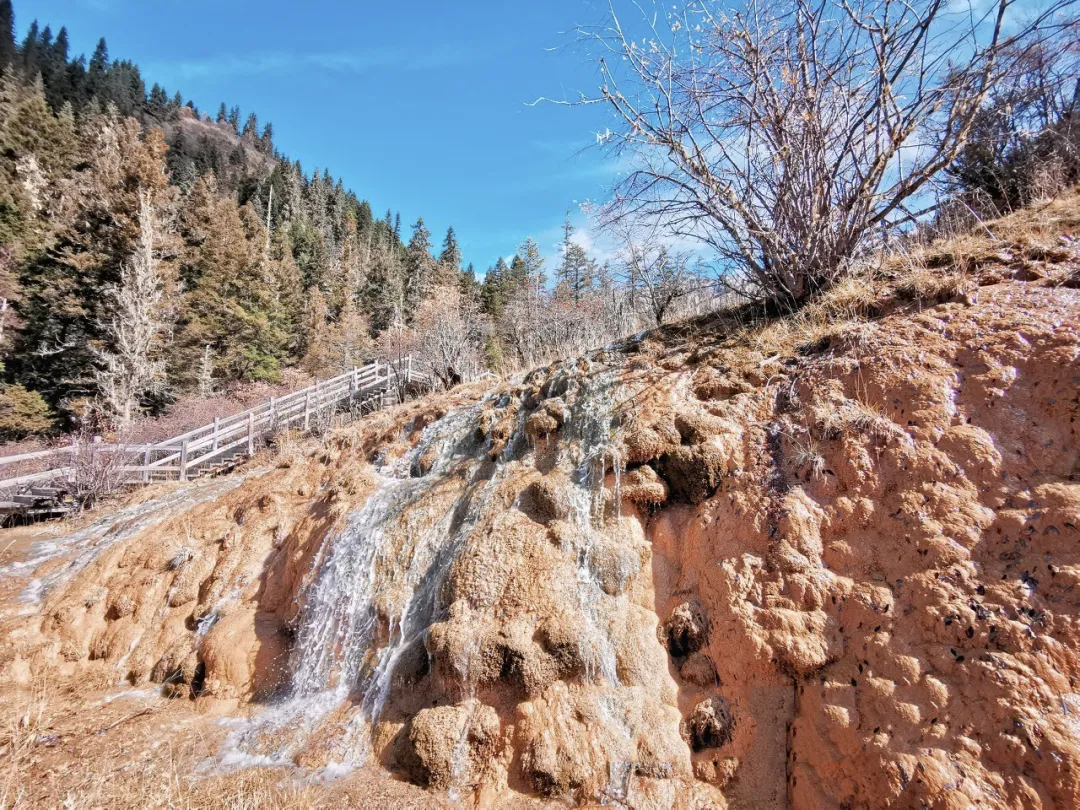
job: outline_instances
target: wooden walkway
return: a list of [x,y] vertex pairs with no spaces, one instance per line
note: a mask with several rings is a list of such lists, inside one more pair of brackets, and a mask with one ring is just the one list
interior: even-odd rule
[[[427,376],[414,370],[411,356],[398,365],[377,361],[278,398],[272,398],[255,407],[157,443],[137,445],[92,444],[89,453],[122,453],[121,483],[135,484],[174,480],[184,481],[221,471],[254,454],[264,440],[292,428],[306,432],[346,403],[373,411],[398,401],[398,392],[408,386],[427,383]],[[70,446],[26,454],[0,457],[0,468],[22,462],[42,462],[45,469],[0,481],[0,517],[17,513],[40,517],[68,510],[64,498],[76,474],[78,447]]]

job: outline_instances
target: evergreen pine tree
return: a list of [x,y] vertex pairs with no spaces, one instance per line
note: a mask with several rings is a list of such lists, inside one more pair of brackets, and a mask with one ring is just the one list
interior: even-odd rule
[[420,217],[412,227],[413,232],[406,250],[404,272],[404,316],[407,321],[411,320],[423,298],[430,292],[436,263],[431,254],[430,232]]
[[222,124],[228,122],[228,113],[226,105],[223,101],[219,108],[216,120],[217,123]]
[[238,137],[240,134],[240,111],[239,107],[234,105],[229,111],[227,119],[228,123],[232,126],[234,132]]
[[462,295],[466,300],[474,303],[479,300],[480,292],[480,286],[476,279],[474,267],[471,262],[465,270],[461,272],[459,279],[459,289]]
[[198,179],[193,189],[184,225],[188,247],[184,261],[184,274],[189,291],[184,302],[177,375],[192,385],[191,371],[197,367],[197,358],[207,344],[211,346],[220,370],[230,379],[273,381],[278,378],[289,340],[287,318],[271,285],[266,284],[263,257],[265,229],[249,206],[239,209],[232,198],[219,193],[214,179],[212,175]]
[[166,91],[157,82],[152,87],[147,103],[148,111],[155,116],[164,116],[167,111],[168,103],[168,97]]
[[538,290],[546,284],[547,278],[543,271],[545,260],[540,254],[538,245],[532,237],[528,237],[520,246],[511,263],[504,288],[507,297],[514,292],[524,289]]
[[42,54],[43,64],[43,79],[45,83],[46,95],[51,107],[55,110],[59,110],[66,101],[70,100],[71,88],[68,81],[68,62],[69,40],[66,27],[62,27],[47,53]]
[[22,64],[25,75],[32,77],[41,71],[38,63],[39,59],[40,29],[37,20],[33,20],[22,46]]
[[495,318],[502,316],[506,301],[507,286],[509,282],[510,269],[503,258],[499,257],[494,267],[489,268],[481,285],[480,292],[481,305],[482,311]]
[[442,251],[440,255],[439,262],[444,265],[451,268],[455,271],[459,271],[462,258],[461,252],[456,239],[456,235],[452,226],[449,227],[443,242]]
[[562,261],[556,272],[556,296],[579,303],[584,295],[592,291],[596,281],[597,268],[595,263],[580,244],[574,241],[572,237],[575,231],[568,211],[564,225],[564,239],[561,247]]
[[273,128],[271,123],[267,122],[264,127],[260,140],[260,150],[265,154],[269,155],[273,154],[274,149],[273,144]]
[[447,232],[440,255],[436,274],[435,283],[441,286],[447,286],[456,284],[460,285],[461,277],[461,266],[462,257],[453,228],[449,227]]
[[252,142],[256,141],[258,137],[258,127],[257,116],[255,112],[251,112],[247,118],[242,133],[245,140]]
[[11,0],[0,0],[0,69],[5,69],[14,62],[16,54],[15,25],[14,14]]

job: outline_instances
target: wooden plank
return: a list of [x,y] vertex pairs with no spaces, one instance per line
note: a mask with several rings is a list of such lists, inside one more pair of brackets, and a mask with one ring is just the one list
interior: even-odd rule
[[11,456],[6,456],[0,457],[0,465],[49,457],[55,455],[70,453],[75,449],[71,446],[56,448],[43,451],[39,451]]
[[[126,472],[138,473],[143,482],[153,481],[155,476],[178,477],[182,480],[212,460],[245,445],[248,453],[253,455],[255,439],[302,420],[309,428],[311,416],[325,409],[332,409],[354,397],[367,398],[376,393],[385,393],[399,376],[396,368],[377,359],[365,366],[353,368],[337,376],[260,404],[228,417],[215,417],[213,424],[204,425],[157,443],[132,445],[97,445],[95,449],[142,455],[142,465],[123,467]],[[67,476],[74,470],[68,466],[44,470],[0,482],[0,488]],[[14,456],[0,457],[0,465],[75,453],[73,445]],[[406,365],[405,378],[427,379],[427,375],[414,370],[410,356]],[[165,454],[156,460],[153,455]]]
[[60,477],[69,474],[75,470],[71,467],[64,468],[55,468],[10,479],[4,481],[0,481],[0,489],[4,489],[26,483]]

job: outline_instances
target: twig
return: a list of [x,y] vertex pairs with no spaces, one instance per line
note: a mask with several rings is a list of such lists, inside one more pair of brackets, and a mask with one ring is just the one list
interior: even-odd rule
[[147,707],[127,715],[123,717],[111,724],[97,731],[97,735],[103,735],[115,728],[135,718],[160,711],[160,707]]

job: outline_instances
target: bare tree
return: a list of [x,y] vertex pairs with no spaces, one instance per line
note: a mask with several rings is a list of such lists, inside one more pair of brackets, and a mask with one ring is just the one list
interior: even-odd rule
[[642,300],[657,325],[662,324],[678,300],[688,295],[700,285],[701,280],[691,269],[691,252],[678,250],[665,242],[656,223],[634,223],[626,218],[615,223],[616,238],[620,245],[621,279],[637,301]]
[[399,401],[404,401],[408,390],[408,374],[412,357],[418,353],[420,343],[417,332],[400,321],[396,321],[380,334],[377,343],[378,352],[386,361],[394,376],[391,382],[396,390]]
[[[747,294],[792,306],[833,281],[873,234],[920,217],[929,182],[950,164],[970,135],[973,121],[992,87],[1020,53],[1062,32],[1077,0],[1051,0],[1037,4],[1006,0],[960,6],[945,0],[748,0],[734,11],[722,0],[692,0],[674,12],[659,6],[639,24],[625,28],[612,0],[605,22],[579,31],[594,47],[603,82],[598,94],[560,103],[605,105],[615,114],[616,130],[602,135],[633,167],[614,193],[607,221],[647,215],[674,233],[699,239],[716,250],[723,271],[741,277]],[[1020,22],[1017,12],[1027,6],[1031,16]]]
[[482,364],[482,349],[484,337],[484,326],[477,303],[462,295],[457,286],[443,286],[436,289],[420,306],[416,314],[415,328],[419,338],[420,355],[425,365],[446,389],[478,375]]
[[210,397],[214,395],[214,380],[213,376],[214,368],[214,358],[211,346],[210,344],[205,344],[203,353],[200,357],[198,375],[198,390],[199,396],[206,398]]
[[163,319],[163,286],[155,253],[155,213],[149,192],[140,193],[139,234],[132,258],[122,265],[120,285],[110,291],[113,301],[113,314],[107,330],[111,345],[98,352],[100,367],[96,375],[100,396],[112,416],[123,426],[127,426],[138,411],[141,397],[161,387],[165,378],[164,363],[157,356],[158,345],[165,330]]

